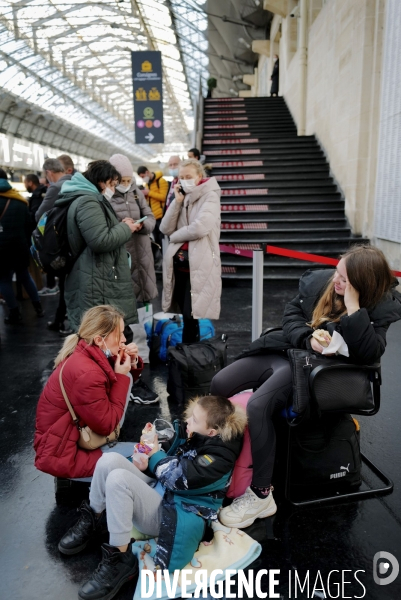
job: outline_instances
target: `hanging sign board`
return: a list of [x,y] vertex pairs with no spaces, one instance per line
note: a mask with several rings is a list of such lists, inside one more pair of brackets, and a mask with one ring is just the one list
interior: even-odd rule
[[144,144],[149,143],[164,143],[163,114],[162,74],[161,57],[161,52],[157,51],[132,51],[132,66],[134,107],[135,129],[136,143]]

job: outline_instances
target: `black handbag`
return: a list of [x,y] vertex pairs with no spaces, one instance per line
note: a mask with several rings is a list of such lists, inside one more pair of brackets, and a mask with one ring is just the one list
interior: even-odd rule
[[329,357],[306,350],[291,349],[287,351],[291,366],[293,386],[292,409],[295,413],[303,414],[312,406],[317,409],[317,413],[343,411],[348,412],[370,410],[374,409],[374,403],[371,386],[371,372],[368,367],[347,362],[345,358]]
[[210,393],[210,388],[211,382],[215,374],[227,365],[227,336],[223,335],[207,339],[198,343],[188,344],[178,344],[174,347],[168,348],[168,372],[167,393],[179,404],[183,404],[192,397],[207,395]]

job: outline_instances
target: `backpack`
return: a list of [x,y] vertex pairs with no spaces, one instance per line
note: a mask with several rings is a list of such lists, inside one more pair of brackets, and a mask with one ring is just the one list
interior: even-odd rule
[[[168,347],[175,347],[177,344],[182,343],[183,325],[181,318],[177,316],[171,319],[163,319],[157,322],[152,340],[152,358],[157,358],[164,362],[168,361],[167,360]],[[215,330],[213,325],[209,319],[200,319],[199,322],[200,336],[200,340],[203,340],[211,338],[215,335]]]
[[54,207],[43,214],[39,220],[35,229],[32,233],[30,250],[36,264],[46,273],[50,268],[56,271],[64,268],[71,270],[74,260],[68,241],[67,226],[67,214],[72,202],[59,207]]
[[[242,449],[235,463],[231,478],[230,485],[225,495],[230,498],[236,498],[244,494],[247,488],[251,484],[253,472],[253,465],[251,449],[251,441],[248,427],[247,425],[244,432]],[[231,402],[240,406],[245,410],[249,399],[252,395],[254,391],[244,391],[230,398]]]
[[[359,422],[348,414],[326,416],[317,421],[309,421],[298,427],[293,432],[291,467],[291,486],[295,491],[312,490],[334,493],[346,486],[359,486],[361,481],[360,434]],[[243,494],[252,481],[253,470],[250,437],[248,427],[245,428],[242,449],[235,463],[229,488],[226,494],[228,498],[237,498]],[[246,391],[229,398],[232,402],[246,408],[249,399],[254,392]],[[285,476],[285,466],[282,462],[282,457],[276,455],[276,463],[282,471],[279,475]],[[287,450],[282,439],[281,447],[277,446],[277,453],[285,455]]]
[[192,397],[208,395],[210,391],[211,382],[215,374],[227,365],[227,336],[224,334],[197,343],[187,344],[178,344],[174,347],[168,347],[168,372],[167,393],[180,405],[182,405]]
[[349,486],[359,486],[361,482],[360,430],[358,421],[352,418],[350,414],[340,414],[338,415],[325,415],[319,420],[311,420],[297,427],[292,443],[291,474],[291,485],[295,490],[314,489],[324,493],[328,492],[333,493],[337,490]]

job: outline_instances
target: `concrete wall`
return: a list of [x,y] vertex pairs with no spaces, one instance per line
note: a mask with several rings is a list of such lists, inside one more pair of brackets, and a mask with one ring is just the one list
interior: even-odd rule
[[[331,170],[345,197],[346,203],[346,213],[354,233],[366,236],[385,251],[394,268],[399,270],[401,265],[401,244],[374,238],[375,200],[380,112],[380,97],[386,2],[390,0],[307,0],[308,37],[307,42],[307,57],[306,135],[314,134],[322,145],[330,162]],[[300,52],[297,46],[299,19],[288,16],[296,3],[292,0],[288,0],[286,10],[280,15],[276,14],[272,22],[272,31],[281,28],[281,37],[278,45],[280,61],[280,95],[284,96],[295,121],[298,125],[302,108],[300,97]]]
[[376,158],[377,140],[371,145],[371,137],[377,129],[379,114],[379,105],[375,98],[375,91],[380,91],[381,60],[374,63],[374,57],[381,53],[382,43],[382,29],[376,27],[378,18],[382,24],[384,0],[331,0],[325,4],[309,30],[308,54],[307,107],[307,134],[315,134],[322,143],[327,153],[331,167],[345,195],[347,215],[355,233],[372,234],[372,222],[369,218],[369,193],[374,199],[374,186],[370,185],[370,171],[376,172]]

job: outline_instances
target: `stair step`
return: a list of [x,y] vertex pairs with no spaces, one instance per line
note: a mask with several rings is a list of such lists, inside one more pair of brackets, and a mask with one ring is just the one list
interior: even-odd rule
[[[287,220],[290,208],[282,206],[282,210],[271,210],[271,206],[263,204],[258,205],[244,205],[239,209],[229,205],[221,205],[221,219],[225,221],[234,221],[242,219],[248,214],[251,218],[263,219],[268,221],[282,219]],[[303,220],[308,219],[312,220],[327,219],[341,219],[346,220],[344,213],[344,207],[342,204],[337,208],[326,208],[324,204],[313,209],[300,209],[295,205],[291,210],[291,217],[297,216],[298,219]]]
[[258,119],[261,123],[273,121],[274,115],[281,119],[290,121],[294,124],[291,114],[284,110],[278,110],[267,116],[264,111],[257,108],[253,109],[241,107],[235,107],[233,108],[224,108],[220,110],[216,109],[204,111],[204,122],[210,120],[214,122],[217,121],[219,122],[228,119],[243,116],[257,120]]
[[256,160],[248,160],[248,158],[241,160],[236,160],[228,159],[221,161],[216,161],[209,158],[208,162],[216,172],[229,173],[233,171],[244,172],[253,172],[247,169],[253,169],[256,173],[256,169],[264,171],[264,169],[272,170],[283,169],[300,169],[322,167],[329,169],[329,165],[324,157],[320,157],[313,159],[301,159],[287,160],[284,156],[276,160],[272,158],[263,160],[259,158]]
[[285,213],[281,212],[276,216],[270,212],[257,214],[243,214],[231,214],[226,212],[222,214],[222,229],[229,229],[231,224],[242,225],[254,223],[262,223],[266,224],[268,229],[283,227],[286,223],[290,227],[295,226],[299,228],[309,228],[314,229],[315,227],[320,228],[327,224],[327,226],[343,226],[347,224],[347,220],[345,215],[336,216],[331,218],[324,216],[319,216],[313,215],[308,217],[300,215],[296,212],[296,218],[285,218]]
[[[278,135],[276,130],[272,129],[264,135],[257,135],[257,137],[249,136],[251,137],[246,137],[237,136],[232,138],[218,137],[210,139],[208,138],[203,140],[203,150],[213,149],[213,146],[226,146],[233,145],[235,146],[244,144],[245,148],[247,144],[256,145],[263,147],[268,146],[272,139],[281,138],[277,141],[281,141],[282,135]],[[303,144],[308,147],[317,147],[317,145],[313,142]],[[294,143],[297,138],[294,137]],[[272,142],[276,145],[276,141]],[[209,148],[204,148],[205,145]]]
[[241,154],[248,153],[247,151],[249,150],[256,154],[264,153],[269,154],[280,155],[280,156],[297,153],[305,154],[306,153],[316,156],[320,156],[323,154],[321,149],[315,144],[311,142],[301,144],[296,142],[294,137],[294,142],[287,141],[285,144],[279,144],[272,140],[261,142],[250,143],[249,145],[245,143],[225,144],[215,144],[202,148],[203,154],[207,155],[212,155],[216,152],[223,154],[228,152],[234,154],[240,151]]
[[[223,224],[222,225],[220,242],[228,241],[226,236],[235,241],[240,242],[245,235],[249,241],[253,241],[269,243],[275,245],[280,243],[285,244],[294,242],[295,237],[298,243],[320,238],[339,240],[343,238],[349,238],[351,232],[350,227],[335,227],[331,228],[327,227],[303,228],[295,228],[286,227],[276,228],[268,227],[267,223]],[[224,229],[224,225],[230,226]]]
[[220,158],[217,160],[224,160],[227,156],[231,157],[236,156],[242,156],[247,155],[246,158],[250,160],[257,159],[262,159],[277,160],[281,161],[285,160],[318,159],[325,159],[322,151],[306,148],[303,150],[290,149],[290,151],[285,149],[281,150],[273,150],[254,148],[247,148],[243,149],[231,149],[209,150],[204,152],[207,162],[209,156]]
[[[303,267],[297,268],[288,268],[274,269],[266,267],[264,269],[264,273],[263,280],[288,280],[298,281],[304,272],[309,268],[325,268],[324,264],[319,266],[315,266],[303,268]],[[252,267],[244,267],[238,268],[234,266],[226,266],[222,265],[222,279],[245,280],[252,280],[253,278]]]
[[221,189],[221,196],[225,199],[229,197],[260,196],[267,196],[274,192],[275,195],[284,194],[300,194],[301,191],[307,194],[315,192],[322,194],[337,191],[336,185],[324,185],[318,181],[315,182],[311,181],[306,184],[303,182],[271,182],[269,187],[252,187],[246,188],[244,187],[240,189],[236,188],[227,188]]
[[[303,238],[275,239],[272,245],[300,251],[307,253],[317,254],[325,256],[331,251],[344,252],[344,249],[354,244],[365,244],[370,242],[367,238],[356,238],[351,236],[338,239],[330,237],[320,237],[312,236],[308,239]],[[246,233],[240,238],[232,236],[231,232],[223,232],[221,236],[220,243],[225,244],[256,244],[254,243],[265,244],[271,242],[265,238],[265,233],[257,235]]]
[[[262,167],[240,168],[217,168],[213,167],[213,171],[212,175],[219,181],[230,180],[234,180],[237,176],[239,181],[249,179],[248,175],[263,175],[263,178],[275,177],[280,175],[284,177],[287,175],[315,174],[319,173],[329,175],[329,166],[324,163],[316,165],[297,166],[275,167]],[[224,179],[218,179],[222,177]]]
[[[278,149],[285,150],[295,148],[312,148],[322,151],[319,145],[315,139],[303,139],[299,137],[289,137],[283,136],[281,137],[275,137],[271,140],[267,139],[263,142],[263,146],[269,147],[273,149]],[[227,142],[231,143],[235,140],[241,136],[237,136],[233,138],[227,138]],[[243,143],[245,144],[250,143],[251,138],[245,137]],[[211,141],[216,145],[218,145],[215,139]],[[205,149],[205,151],[208,152],[209,148]],[[258,144],[259,147],[262,144]]]
[[266,173],[230,174],[213,174],[222,189],[233,187],[234,182],[242,182],[238,185],[244,186],[253,185],[249,182],[265,181],[267,186],[272,182],[282,182],[284,184],[291,182],[313,182],[311,185],[315,185],[315,181],[320,181],[324,186],[328,183],[332,183],[332,179],[327,171],[300,171],[293,173],[289,172],[279,173],[275,173],[272,169]]
[[[325,266],[324,264],[316,262],[312,262],[279,256],[275,256],[268,253],[264,255],[264,267],[275,268],[298,267],[306,269],[311,265],[316,266],[320,265]],[[235,255],[223,252],[220,255],[222,264],[235,266],[238,267],[252,266],[252,258],[239,255]],[[338,259],[339,257],[338,251],[323,255],[326,257]],[[344,251],[348,248],[344,245]]]

